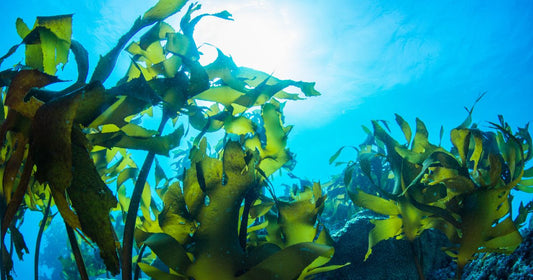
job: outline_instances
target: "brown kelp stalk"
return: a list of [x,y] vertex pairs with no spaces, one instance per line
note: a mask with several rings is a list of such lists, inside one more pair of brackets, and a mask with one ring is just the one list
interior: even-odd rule
[[142,254],[143,255],[146,248],[147,247],[146,244],[143,244],[140,249],[139,251],[139,255],[137,259],[135,268],[133,280],[138,280],[141,273],[140,272],[140,268],[138,264],[139,264],[142,258]]
[[85,266],[81,252],[78,245],[78,241],[77,240],[73,229],[65,222],[65,225],[68,236],[70,242],[71,248],[73,252],[80,276],[81,280],[89,280],[89,279]]
[[45,209],[45,211],[41,223],[37,237],[34,256],[34,280],[38,280],[38,272],[39,254],[41,241],[44,230],[45,229],[47,220],[49,215],[52,198],[50,194],[48,203]]
[[[155,157],[155,152],[149,151],[147,155],[137,178],[129,205],[124,228],[122,258],[122,280],[132,280],[132,250],[134,238],[134,233],[136,220],[142,194],[150,169]],[[164,128],[169,118],[168,114],[164,112],[158,130],[159,134],[162,134]]]

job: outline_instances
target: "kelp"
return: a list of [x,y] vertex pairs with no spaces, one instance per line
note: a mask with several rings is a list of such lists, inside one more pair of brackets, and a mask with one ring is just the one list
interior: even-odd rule
[[[274,279],[291,279],[337,268],[324,266],[334,253],[326,230],[315,224],[325,199],[318,185],[313,187],[313,195],[304,190],[302,202],[274,202],[263,194],[265,187],[270,186],[269,176],[278,170],[294,166],[293,156],[286,146],[291,127],[283,124],[283,100],[304,99],[298,94],[283,91],[290,86],[299,88],[304,97],[318,96],[313,83],[279,79],[260,71],[236,65],[218,48],[218,59],[206,66],[199,64],[199,53],[193,35],[195,27],[206,15],[231,21],[230,12],[194,15],[202,6],[191,3],[181,20],[179,32],[163,21],[177,12],[188,2],[179,0],[161,0],[133,23],[130,29],[107,54],[101,56],[88,82],[88,53],[81,43],[71,39],[73,15],[38,17],[32,30],[19,18],[15,27],[23,41],[10,49],[0,62],[14,54],[18,46],[25,45],[25,65],[0,72],[0,86],[7,87],[3,100],[6,112],[0,125],[2,186],[0,205],[2,220],[2,277],[7,279],[13,266],[3,239],[8,231],[18,254],[24,251],[24,239],[14,224],[23,217],[25,209],[44,212],[50,207],[57,210],[67,226],[71,242],[77,243],[76,232],[84,241],[96,243],[107,270],[114,275],[122,272],[122,279],[131,279],[132,264],[136,263],[147,274],[157,279],[178,279],[186,275],[201,279]],[[176,125],[181,116],[185,125],[196,129],[198,134],[188,146],[190,166],[179,180],[168,179],[155,156],[167,156],[184,142],[182,138],[191,130]],[[275,205],[281,220],[276,223],[285,232],[282,243],[258,246],[256,234],[267,227],[266,217]],[[76,81],[56,91],[45,88],[52,83],[66,83],[54,75],[67,64],[70,51],[74,54],[78,75]],[[114,69],[118,56],[123,50],[131,54],[131,64],[126,74],[115,86],[107,88],[104,84]],[[217,156],[209,157],[203,134],[222,129],[227,133]],[[139,247],[146,246],[169,267],[169,273],[160,271],[148,263],[154,259],[142,255],[132,258],[134,236]],[[159,109],[162,118],[157,131],[144,127],[142,122]],[[144,164],[138,166],[131,157],[131,150],[147,151]],[[121,241],[111,221],[122,216],[125,230]],[[156,187],[146,181],[155,159]],[[288,218],[286,207],[298,207],[298,219]],[[291,225],[310,234],[293,237]],[[173,130],[163,134],[168,120],[172,120]],[[163,209],[158,208],[153,193],[163,200]],[[138,41],[132,41],[136,34],[150,26]],[[43,231],[54,215],[45,215]],[[80,254],[76,254],[78,266],[84,266]],[[209,109],[199,106],[199,101],[210,103]],[[206,271],[216,271],[220,274],[205,275]],[[116,182],[116,192],[109,189]]]
[[[208,157],[202,148],[192,151],[190,157],[192,161],[191,168],[186,171],[183,188],[176,184],[172,184],[163,196],[164,207],[157,217],[163,233],[137,234],[139,243],[147,245],[169,268],[168,274],[146,263],[140,263],[141,270],[156,279],[220,279],[300,279],[313,274],[338,268],[340,266],[322,267],[332,257],[333,251],[331,240],[325,231],[316,226],[316,219],[322,208],[325,197],[321,193],[320,185],[316,184],[297,195],[292,202],[278,202],[280,219],[277,223],[282,231],[272,231],[268,228],[275,222],[266,221],[250,226],[246,234],[252,242],[243,248],[240,242],[239,229],[244,219],[254,222],[270,212],[274,204],[264,198],[251,208],[250,217],[244,216],[241,205],[250,192],[255,192],[261,187],[262,175],[257,169],[258,154],[244,149],[243,145],[237,142],[230,141],[226,143],[219,159]],[[258,236],[257,230],[266,226],[268,236]],[[280,233],[284,236],[267,237]]]
[[[368,148],[359,150],[358,161],[345,168],[345,177],[352,178],[354,166],[359,166],[371,182],[374,192],[369,192],[360,188],[348,188],[348,193],[355,204],[388,217],[371,221],[375,226],[369,234],[369,245],[365,260],[372,252],[372,247],[381,241],[391,238],[413,240],[419,236],[424,230],[432,228],[442,231],[455,246],[445,250],[458,264],[458,278],[466,264],[473,259],[478,252],[489,252],[512,253],[523,240],[518,230],[531,208],[531,204],[520,207],[518,215],[514,222],[511,217],[511,190],[519,191],[528,190],[531,186],[529,170],[525,165],[531,157],[530,152],[531,139],[527,127],[519,129],[515,134],[500,115],[500,123],[491,123],[495,131],[483,131],[474,126],[470,127],[472,110],[469,110],[469,116],[465,122],[450,132],[453,148],[450,152],[429,142],[427,129],[423,122],[417,119],[414,137],[407,122],[397,115],[396,120],[405,137],[407,144],[400,144],[376,121],[372,122],[374,130],[372,137],[364,141]],[[376,158],[384,159],[394,184],[392,191],[388,191],[382,180],[383,170],[371,168],[371,160]]]

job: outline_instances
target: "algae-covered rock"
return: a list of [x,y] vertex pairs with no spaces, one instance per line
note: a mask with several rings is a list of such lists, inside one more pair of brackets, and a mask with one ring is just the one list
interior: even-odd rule
[[[480,254],[470,263],[466,265],[461,279],[467,280],[482,279],[531,279],[533,276],[533,230],[529,230],[523,233],[524,240],[520,246],[510,255],[494,253],[486,253]],[[452,264],[444,269],[438,270],[428,275],[428,280],[446,280],[454,277],[455,264]]]
[[[346,223],[345,227],[332,236],[335,242],[335,254],[330,263],[339,264],[351,262],[349,266],[336,270],[325,275],[320,279],[345,279],[349,280],[356,279],[418,279],[418,273],[415,265],[413,251],[409,241],[390,239],[381,242],[373,248],[373,253],[364,261],[365,255],[368,245],[368,234],[373,227],[371,219],[384,219],[379,215],[366,211],[358,214]],[[424,246],[417,246],[421,260],[424,274],[429,274],[433,271],[448,266],[451,262],[451,258],[444,253],[440,248],[449,246],[449,242],[441,232],[434,230],[428,230],[423,233],[418,241]]]

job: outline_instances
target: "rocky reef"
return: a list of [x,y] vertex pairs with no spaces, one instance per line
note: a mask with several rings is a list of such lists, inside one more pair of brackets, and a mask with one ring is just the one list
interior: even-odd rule
[[[499,279],[533,279],[533,231],[529,229],[522,233],[524,240],[514,253],[509,255],[494,253],[483,253],[478,255],[476,259],[466,266],[462,278],[466,280],[481,279],[488,279],[492,280]],[[450,279],[454,274],[456,264],[450,263],[450,265],[443,269],[439,269],[429,274],[427,279],[439,280]]]
[[364,261],[366,251],[368,246],[368,234],[373,227],[370,220],[383,218],[383,216],[375,214],[369,211],[365,211],[358,214],[346,223],[345,227],[332,235],[335,242],[335,254],[330,263],[340,264],[351,262],[349,266],[324,274],[321,279],[417,279],[418,274],[414,258],[419,257],[421,265],[425,274],[429,274],[433,271],[444,268],[450,265],[453,260],[440,249],[449,245],[449,241],[441,232],[434,230],[425,231],[412,248],[410,241],[390,239],[381,242],[373,248],[374,253],[370,255],[368,259]]
[[[369,279],[415,279],[419,278],[414,258],[419,257],[425,278],[429,280],[441,280],[454,279],[456,275],[456,263],[442,249],[451,245],[444,235],[437,230],[428,230],[423,233],[413,249],[408,241],[404,240],[389,239],[381,242],[374,247],[374,253],[364,262],[365,252],[368,245],[368,232],[374,227],[369,220],[384,218],[367,210],[359,213],[349,220],[343,228],[332,234],[334,240],[335,254],[331,261],[332,264],[343,264],[351,261],[351,265],[324,274],[318,279],[344,279],[348,280]],[[478,279],[533,279],[533,230],[526,230],[522,232],[524,240],[518,249],[510,255],[494,253],[481,253],[469,264],[465,268],[461,279],[469,280]]]

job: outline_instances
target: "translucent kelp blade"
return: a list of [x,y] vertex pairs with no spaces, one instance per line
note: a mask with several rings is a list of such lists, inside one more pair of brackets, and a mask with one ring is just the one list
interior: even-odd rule
[[187,279],[187,277],[173,274],[160,270],[160,269],[145,263],[139,262],[138,265],[141,270],[147,275],[153,279],[156,280],[183,280]]
[[[184,184],[183,189],[184,200],[186,204],[188,210],[190,214],[194,217],[198,214],[205,202],[205,194],[197,180],[198,176],[196,168],[196,165],[191,164],[191,168],[187,170],[185,176],[183,184]],[[205,151],[198,150],[197,152],[202,155],[197,155],[197,159],[191,158],[191,163],[202,160],[205,155]],[[204,138],[201,143],[206,143]]]
[[193,41],[186,36],[181,33],[178,32],[174,33],[166,33],[167,44],[165,46],[165,50],[174,54],[177,55],[188,58],[194,58],[197,52],[196,47]]
[[281,229],[285,238],[285,246],[290,246],[302,242],[309,242],[314,241],[317,236],[318,229],[315,225],[318,214],[323,208],[323,198],[321,194],[314,195],[311,187],[307,186],[304,191],[299,194],[294,201],[279,201],[278,206],[279,207],[280,223]]
[[176,182],[169,186],[169,187],[163,198],[164,207],[158,217],[160,227],[162,228],[163,232],[171,236],[181,244],[186,244],[196,229],[196,224],[193,222],[186,206],[185,199],[181,189],[180,184]]
[[175,31],[173,27],[169,24],[165,22],[161,21],[157,23],[150,29],[150,30],[141,36],[139,43],[141,49],[145,50],[153,43],[157,41],[160,41],[166,38],[168,32],[169,33],[174,33]]
[[372,222],[375,226],[370,232],[368,236],[368,250],[365,256],[365,262],[372,253],[372,248],[378,243],[383,240],[385,240],[401,235],[402,221],[399,217],[390,217],[389,219],[383,220],[372,220]]
[[333,247],[317,244],[309,242],[293,245],[275,253],[257,265],[253,267],[247,272],[236,278],[240,280],[268,280],[272,279],[289,280],[297,279],[297,278],[306,267],[319,257],[331,257],[334,251]]
[[237,79],[232,76],[232,71],[238,70],[236,65],[231,57],[225,55],[221,50],[217,48],[218,55],[215,61],[205,66],[205,69],[211,81],[218,79],[221,79],[225,84],[234,89],[242,92],[246,88],[246,84],[241,80]]
[[140,138],[147,137],[152,137],[157,135],[159,133],[155,130],[151,130],[140,126],[133,123],[127,123],[127,124],[121,127],[120,130],[126,134],[127,136],[134,137],[142,137]]
[[[424,154],[412,153],[408,150],[403,151],[407,153],[404,158],[411,162],[415,164],[418,169],[413,169],[414,172],[402,179],[406,181],[407,186],[402,194],[405,194],[410,188],[419,183],[419,182],[423,177],[431,166],[437,165],[450,169],[455,170],[459,170],[460,166],[455,157],[451,154],[437,148],[437,150],[433,151],[429,149]],[[423,159],[425,160],[422,162],[418,162]],[[399,151],[402,149],[397,149],[395,150]],[[398,154],[403,155],[403,152]]]
[[[152,103],[151,96],[154,96],[153,90],[147,85],[145,79],[136,79],[128,83],[111,89],[106,92],[108,94],[115,94],[117,90],[121,96],[115,101],[109,100],[109,102],[113,102],[110,106],[106,108],[104,112],[98,115],[88,126],[92,128],[96,128],[100,125],[107,124],[114,124],[118,127],[122,127],[127,124],[126,118],[141,113]],[[135,95],[129,96],[125,96],[120,94],[131,90],[131,91],[135,91]]]
[[[168,178],[165,173],[159,162],[156,157],[155,162],[155,169],[154,173],[156,182],[155,186],[157,189],[160,185],[160,182],[163,181],[168,182]],[[159,197],[163,198],[162,196]],[[167,185],[166,183],[165,185]]]
[[17,18],[16,23],[16,29],[19,36],[23,39],[31,32],[31,30],[21,18]]
[[509,213],[510,205],[508,199],[508,190],[497,189],[481,189],[466,196],[463,200],[464,208],[470,210],[462,213],[462,219],[461,230],[463,235],[460,241],[460,245],[457,262],[460,268],[464,267],[478,251],[478,249],[485,246],[486,239],[495,238],[495,236],[491,236],[491,232],[496,233],[500,228],[496,225],[496,229],[492,229],[494,223]]
[[412,134],[411,129],[409,125],[400,115],[396,114],[395,113],[396,121],[402,130],[403,133],[406,140],[407,145],[411,144],[410,143]]
[[149,9],[149,10],[145,12],[142,18],[143,21],[152,22],[161,21],[174,14],[178,12],[185,4],[188,0],[159,0],[157,4]]
[[481,100],[486,93],[487,92],[484,92],[480,94],[473,104],[469,110],[466,106],[465,109],[468,113],[468,114],[467,118],[455,129],[467,129],[472,123],[472,114],[476,104]]
[[[314,88],[315,84],[306,82],[289,80],[281,80],[274,77],[263,72],[244,67],[237,67],[231,58],[225,55],[219,49],[217,59],[212,63],[205,67],[210,80],[220,79],[229,87],[238,92],[245,93],[234,99],[232,98],[227,98],[221,95],[217,98],[225,98],[225,103],[228,103],[228,99],[233,99],[232,102],[247,107],[254,105],[261,105],[269,101],[272,96],[279,94],[278,97],[288,96],[291,100],[295,98],[294,95],[283,93],[284,89],[290,86],[298,87],[306,97],[317,96],[321,94]],[[213,95],[209,94],[212,101],[217,101]],[[201,98],[207,98],[206,94]]]
[[[70,42],[63,41],[59,38],[53,33],[43,29],[40,33],[41,41],[41,45],[43,56],[43,64],[42,68],[45,73],[55,74],[57,70],[57,66],[60,64],[65,65],[68,60],[68,55],[70,47]],[[42,67],[35,65],[35,66],[29,65],[40,70]]]
[[213,87],[195,96],[195,99],[210,101],[217,102],[222,104],[227,107],[233,104],[238,98],[244,94],[244,93],[233,88],[228,86],[221,86],[217,87]]
[[467,157],[469,148],[470,138],[470,130],[468,129],[453,129],[450,134],[452,143],[457,150],[461,159],[462,166],[466,166],[467,162]]
[[369,209],[375,212],[380,214],[392,216],[399,215],[400,213],[399,209],[395,201],[385,199],[377,196],[371,195],[361,191],[355,190],[357,191],[348,191],[349,196],[356,205]]
[[249,213],[251,218],[253,219],[264,216],[267,212],[268,213],[275,203],[272,201],[257,201],[251,208]]
[[178,146],[183,133],[183,127],[180,127],[170,134],[164,136],[144,137],[134,137],[126,135],[123,131],[108,133],[90,134],[86,136],[93,145],[97,145],[109,148],[117,147],[140,150],[151,151],[157,154],[162,155],[169,156],[169,151]]
[[412,145],[412,151],[418,153],[424,153],[429,147],[430,146],[428,138],[428,133],[427,129],[425,125],[421,120],[417,118],[416,121],[416,130]]
[[145,49],[142,49],[139,43],[135,42],[131,43],[126,49],[126,51],[135,56],[143,56],[146,60],[146,61],[133,58],[135,60],[145,62],[150,66],[156,64],[163,62],[165,58],[164,50],[159,41],[156,41],[151,44]]
[[[352,264],[349,262],[341,265],[336,265],[322,266],[314,268],[305,273],[302,273],[298,279],[298,280],[302,280],[307,279],[308,276],[315,275],[321,273],[323,273],[339,269]],[[308,267],[314,267],[315,263],[313,263]],[[319,257],[319,259],[323,258],[325,257]],[[326,258],[324,258],[328,260],[330,259]]]
[[307,97],[315,96],[319,96],[321,94],[313,88],[315,83],[298,82],[291,80],[281,80],[270,75],[264,72],[256,70],[251,68],[243,67],[238,67],[234,73],[235,77],[239,79],[243,80],[250,86],[255,87],[259,86],[262,82],[267,81],[265,85],[274,86],[283,83],[287,83],[287,85],[295,86],[300,89],[303,94]]
[[346,146],[343,146],[340,148],[330,157],[329,162],[330,165],[336,160],[342,151],[345,147]]
[[533,141],[531,136],[529,132],[529,123],[527,123],[524,128],[518,128],[518,130],[517,135],[516,133],[517,138],[521,139],[523,148],[523,151],[527,153],[524,159],[526,161],[530,161],[533,157]]
[[481,134],[477,131],[472,131],[471,135],[474,141],[474,149],[469,160],[474,162],[474,164],[472,172],[475,174],[477,171],[478,165],[482,155],[483,149],[483,143]]
[[529,214],[533,213],[533,201],[530,201],[525,205],[521,202],[519,206],[518,213],[514,221],[514,225],[515,224],[517,228],[522,228],[525,224],[526,221]]
[[485,246],[489,248],[496,249],[512,246],[515,248],[521,243],[522,239],[520,234],[518,231],[516,226],[511,217],[508,217],[501,221],[489,230],[487,232],[487,238]]
[[129,208],[129,205],[131,200],[126,194],[126,187],[123,185],[122,185],[117,188],[117,195],[120,207],[121,212],[122,210],[123,216],[126,213]]
[[158,256],[158,258],[170,268],[180,274],[185,274],[187,269],[191,263],[186,251],[181,244],[177,242],[174,238],[166,234],[162,233],[157,233],[152,235],[147,239],[143,242]]
[[[321,256],[316,259],[305,269],[299,277],[298,280],[302,280],[307,279],[312,275],[332,271],[351,264],[349,262],[345,264],[341,265],[335,265],[323,266],[330,261],[333,255],[330,256]],[[329,246],[333,246],[334,242],[331,237],[327,228],[320,224],[323,228],[315,243]]]
[[132,26],[129,31],[120,38],[114,48],[109,51],[106,55],[101,56],[90,80],[92,83],[97,81],[104,83],[114,69],[116,62],[120,53],[134,35],[145,27],[155,23],[164,19],[179,11],[180,8],[185,4],[186,0],[160,0],[157,4],[145,13],[143,17],[139,17]]
[[61,64],[64,65],[68,62],[68,55],[71,43],[72,27],[72,14],[64,15],[45,17],[38,17],[32,30],[28,32],[28,28],[21,19],[17,19],[17,31],[24,40],[23,41],[26,45],[26,64],[31,67],[52,75],[55,74],[57,65]]
[[227,133],[235,134],[240,135],[245,135],[249,133],[254,133],[254,126],[252,122],[249,118],[243,117],[245,116],[234,117],[230,115],[226,119],[224,123],[224,127]]
[[290,127],[283,127],[281,116],[283,116],[277,107],[271,103],[263,104],[262,111],[262,116],[264,124],[266,143],[262,143],[257,134],[252,138],[246,139],[245,144],[246,148],[253,151],[258,150],[260,154],[261,161],[259,167],[268,177],[292,159],[290,153],[285,149],[286,145],[288,132],[290,131]]

